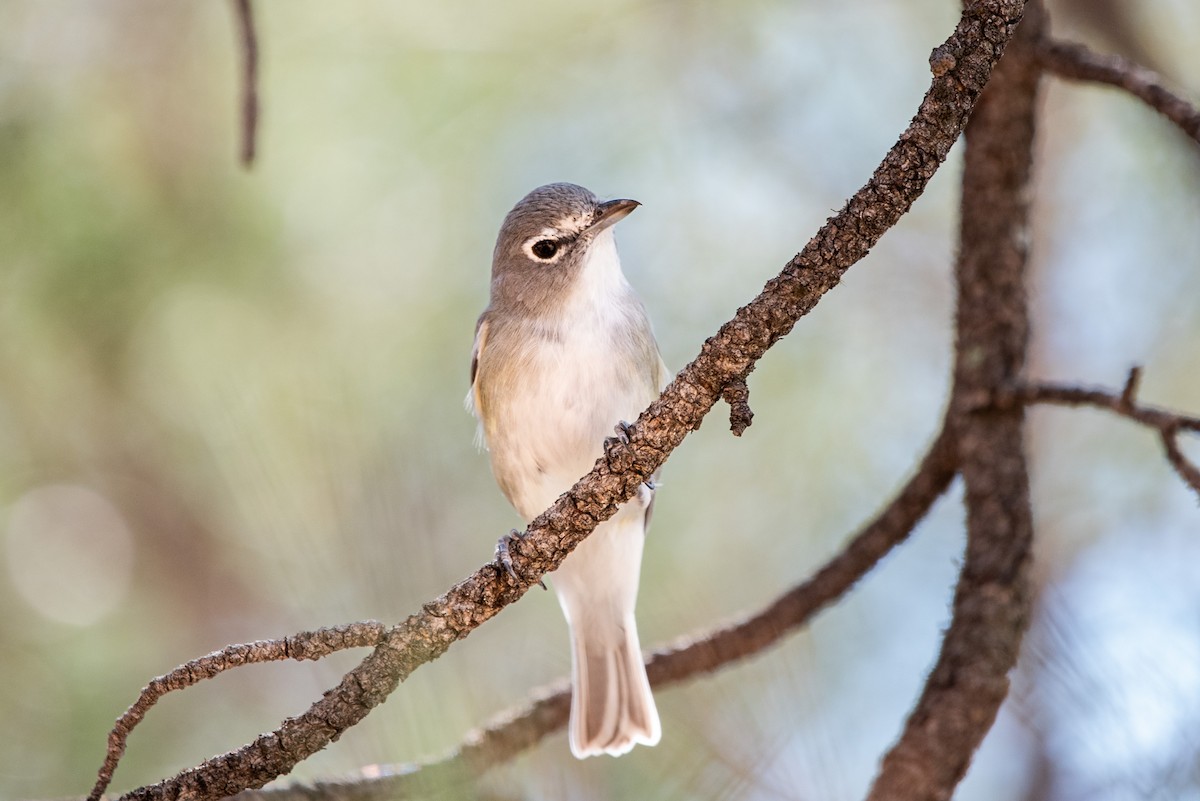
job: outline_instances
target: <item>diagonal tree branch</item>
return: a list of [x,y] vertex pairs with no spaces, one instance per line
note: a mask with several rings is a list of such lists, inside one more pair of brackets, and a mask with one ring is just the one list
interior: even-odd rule
[[389,632],[382,644],[307,711],[238,750],[211,759],[172,778],[129,793],[130,799],[216,799],[267,783],[334,740],[386,698],[404,678],[524,594],[545,573],[551,571],[600,522],[613,515],[701,421],[729,384],[745,379],[768,348],[789,332],[908,209],[926,186],[958,136],[1023,12],[1023,0],[974,0],[968,4],[953,34],[940,48],[933,81],[913,120],[869,180],[762,292],[704,344],[699,356],[687,366],[630,429],[627,443],[611,441],[594,469],[529,526],[528,536],[513,544],[511,557],[520,579],[512,579],[496,561],[484,566]]
[[1046,69],[1065,79],[1103,83],[1123,89],[1152,107],[1183,131],[1191,139],[1200,144],[1200,110],[1167,88],[1161,76],[1149,69],[1120,56],[1097,54],[1081,44],[1047,40],[1040,44],[1037,55],[1040,64]]
[[[736,623],[699,633],[649,655],[646,670],[656,690],[721,668],[767,649],[806,623],[813,615],[844,594],[898,544],[905,540],[939,497],[946,491],[956,474],[957,450],[950,429],[945,424],[912,476],[891,502],[818,572],[754,614]],[[493,767],[536,745],[543,737],[567,724],[571,690],[564,680],[538,692],[525,707],[503,713],[490,724],[470,734],[455,752],[439,760],[417,765],[395,766],[384,770],[382,776],[245,793],[241,798],[280,801],[307,799],[315,796],[338,798],[352,797],[358,801],[381,801],[386,798],[416,798],[428,787],[444,793],[455,783],[472,781]]]
[[1035,51],[1044,26],[1040,2],[1028,4],[1025,19],[993,76],[967,128],[958,258],[955,379],[949,410],[958,441],[959,467],[964,480],[967,517],[966,557],[956,589],[952,622],[944,637],[939,658],[899,739],[884,759],[868,798],[873,800],[950,799],[1008,691],[1008,672],[1014,665],[1028,620],[1029,588],[1028,572],[1032,522],[1023,440],[1023,408],[980,412],[970,403],[971,395],[993,391],[1013,382],[1023,367],[1028,337],[1028,314],[1024,284],[1027,255],[1028,197],[1039,71]]

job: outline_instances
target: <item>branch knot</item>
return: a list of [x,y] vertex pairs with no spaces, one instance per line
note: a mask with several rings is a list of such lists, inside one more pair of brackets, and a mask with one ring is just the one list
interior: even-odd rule
[[930,56],[929,61],[932,74],[936,77],[941,77],[954,68],[957,64],[957,58],[956,47],[952,46],[950,40],[933,49]]
[[740,437],[747,428],[751,425],[754,414],[749,405],[749,393],[748,386],[744,378],[735,378],[725,385],[722,391],[722,398],[730,406],[730,429],[734,436]]

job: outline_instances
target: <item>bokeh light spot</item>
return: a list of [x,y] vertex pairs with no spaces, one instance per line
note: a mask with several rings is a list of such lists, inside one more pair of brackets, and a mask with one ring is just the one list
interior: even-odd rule
[[131,577],[134,551],[131,534],[120,512],[106,499],[91,489],[76,485],[45,485],[27,491],[11,506],[5,541],[8,567],[13,584],[19,595],[40,614],[55,621],[81,626],[91,625],[112,611],[127,593]]

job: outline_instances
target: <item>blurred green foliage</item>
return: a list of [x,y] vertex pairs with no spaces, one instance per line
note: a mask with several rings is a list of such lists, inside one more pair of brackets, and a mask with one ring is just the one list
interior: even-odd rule
[[[0,797],[78,796],[90,786],[111,722],[150,677],[221,645],[361,618],[399,619],[489,558],[496,538],[518,522],[494,486],[462,405],[474,318],[485,303],[491,246],[502,215],[530,187],[560,179],[645,203],[619,230],[627,271],[651,310],[668,364],[679,367],[866,177],[915,108],[927,80],[926,55],[954,24],[955,3],[706,2],[518,3],[257,2],[264,69],[261,161],[247,174],[236,165],[237,51],[226,4],[9,0],[0,10],[0,711],[11,733],[0,755]],[[670,459],[647,551],[639,618],[646,647],[755,607],[802,578],[880,505],[910,467],[937,425],[948,373],[956,165],[950,164],[908,217],[751,376],[755,424],[740,441],[727,435],[721,410]],[[961,514],[951,498],[887,566],[808,630],[760,658],[660,695],[664,743],[616,760],[573,761],[559,735],[487,780],[525,798],[856,798],[933,660],[961,544]],[[1131,363],[1147,365],[1146,398],[1200,410],[1200,207],[1196,153],[1150,113],[1107,91],[1051,86],[1046,97],[1035,231],[1035,375],[1118,384]],[[1200,520],[1147,434],[1094,414],[1036,412],[1032,430],[1041,576],[1068,608],[1074,567],[1113,543],[1156,542],[1173,565],[1195,557]],[[433,755],[570,667],[565,630],[551,593],[535,593],[408,681],[383,708],[296,774],[308,778]],[[134,735],[114,787],[139,786],[235,746],[303,709],[355,659],[345,654],[329,663],[255,667],[165,700]],[[961,792],[962,799],[1008,798],[1033,770],[1035,744],[1054,734],[1053,758],[1080,771],[1172,752],[1152,738],[1112,745],[1094,761],[1053,701],[1040,697],[1038,710],[1005,716]],[[1138,12],[1139,31],[1177,75],[1200,75],[1200,57],[1183,33],[1200,25],[1194,6],[1164,2]],[[1126,604],[1151,616],[1163,596],[1151,565]],[[1200,722],[1200,701],[1176,685],[1160,688],[1183,721]],[[1182,623],[1157,641],[1169,650],[1199,638]],[[1161,710],[1141,724],[1165,732],[1174,719]],[[1042,644],[1034,666],[1070,659]],[[1089,731],[1122,730],[1114,713]]]

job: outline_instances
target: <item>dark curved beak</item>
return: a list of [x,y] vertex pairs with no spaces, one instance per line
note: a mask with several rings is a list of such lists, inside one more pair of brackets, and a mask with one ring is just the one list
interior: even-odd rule
[[617,199],[599,203],[596,208],[596,214],[592,223],[587,230],[591,234],[597,234],[610,227],[625,217],[641,204],[637,201],[630,199]]

